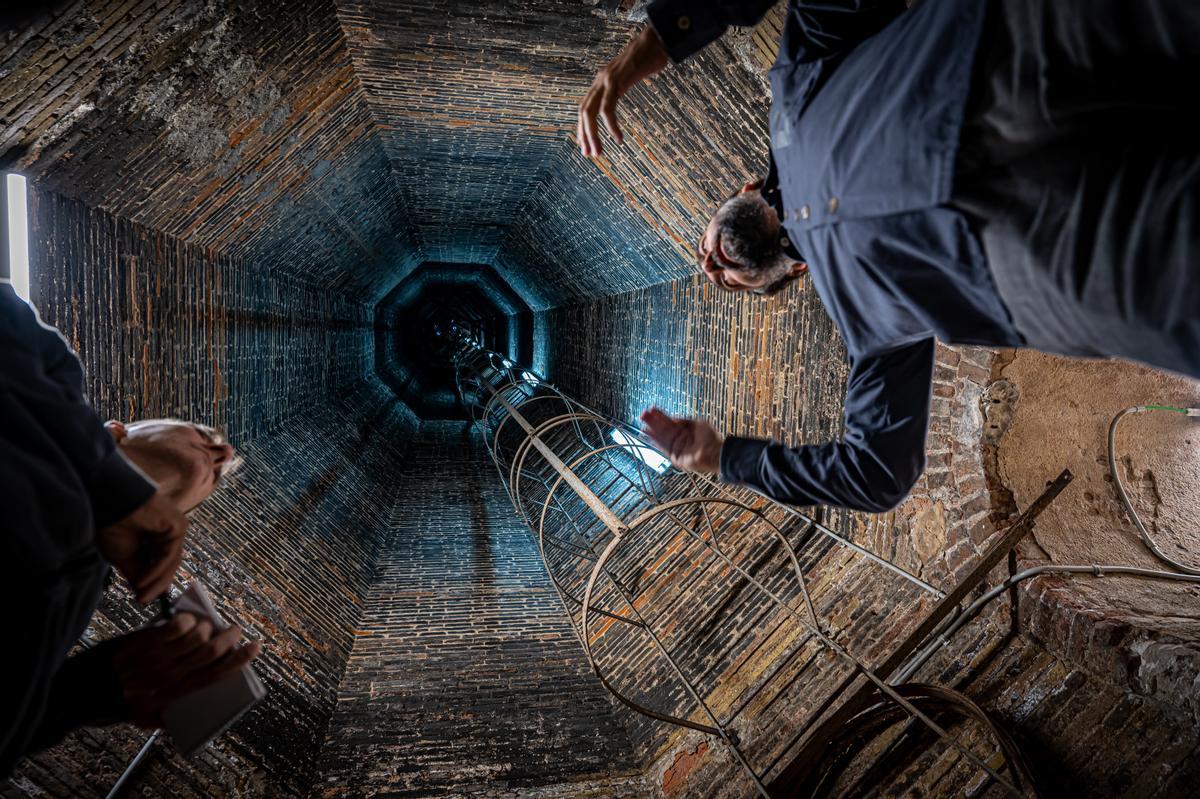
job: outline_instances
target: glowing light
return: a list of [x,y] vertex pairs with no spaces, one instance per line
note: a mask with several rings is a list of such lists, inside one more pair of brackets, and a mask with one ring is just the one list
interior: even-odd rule
[[507,359],[503,359],[502,362],[504,367],[506,368],[510,368],[514,366],[513,362]]
[[26,180],[23,176],[15,174],[7,174],[7,195],[10,279],[16,294],[29,303],[28,227],[26,193]]
[[619,429],[614,429],[611,434],[613,441],[621,445],[633,456],[640,460],[657,473],[664,473],[670,465],[670,461],[661,454]]
[[541,382],[539,378],[531,372],[527,371],[522,371],[521,375],[522,379],[532,384],[536,385]]

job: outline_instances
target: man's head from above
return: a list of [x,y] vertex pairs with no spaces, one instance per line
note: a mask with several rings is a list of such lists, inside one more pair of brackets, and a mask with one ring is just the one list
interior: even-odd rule
[[234,449],[217,430],[203,425],[172,419],[153,419],[126,424],[111,420],[105,425],[123,454],[157,484],[160,490],[183,512],[188,512],[210,496],[222,478],[236,469],[241,462]]
[[777,293],[807,270],[807,265],[788,256],[783,241],[785,234],[776,211],[763,197],[760,183],[747,183],[741,190],[720,206],[707,227],[697,249],[697,260],[702,272],[716,287],[735,292],[748,291],[762,296]]

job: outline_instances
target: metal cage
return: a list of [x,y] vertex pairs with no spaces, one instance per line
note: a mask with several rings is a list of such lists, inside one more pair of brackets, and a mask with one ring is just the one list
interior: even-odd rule
[[[973,574],[948,593],[837,534],[818,518],[746,490],[723,486],[707,478],[676,470],[631,427],[571,398],[529,369],[460,336],[455,360],[459,398],[470,409],[517,512],[533,532],[548,572],[598,679],[618,701],[646,717],[708,734],[722,742],[763,796],[789,795],[812,774],[797,777],[795,763],[814,760],[852,717],[881,702],[929,730],[1000,787],[1017,796],[1033,793],[1032,783],[1002,732],[989,725],[1006,768],[970,749],[935,720],[929,693],[887,681],[929,636],[953,622],[960,600],[1008,550],[990,552]],[[1010,548],[1070,477],[1067,473],[1004,537]],[[985,718],[965,697],[937,688],[939,701],[960,704],[961,715]]]

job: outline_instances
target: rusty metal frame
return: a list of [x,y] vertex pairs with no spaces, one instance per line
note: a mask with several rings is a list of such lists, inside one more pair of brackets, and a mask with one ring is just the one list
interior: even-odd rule
[[[503,366],[505,358],[462,338],[455,360],[459,398],[469,407],[518,515],[535,533],[542,560],[596,676],[617,701],[648,717],[711,735],[723,741],[763,796],[783,795],[788,769],[821,749],[810,733],[856,711],[867,700],[891,702],[1013,795],[1024,796],[1020,771],[1006,760],[1010,780],[922,711],[889,678],[920,644],[953,624],[963,599],[1032,526],[1034,518],[1071,478],[1067,472],[1019,519],[964,580],[947,593],[826,527],[819,519],[752,494],[744,500],[710,479],[668,471],[673,488],[663,494],[642,459],[631,453],[635,447],[654,451],[648,444],[608,443],[606,433],[617,428],[637,437],[637,429],[577,402],[543,379],[511,378],[529,369]],[[666,522],[674,540],[688,539],[768,603],[759,620],[780,611],[798,627],[797,639],[786,644],[787,654],[770,665],[767,677],[722,720],[680,658],[611,567],[615,558],[644,532],[652,542],[660,522]],[[842,551],[899,578],[935,600],[936,605],[881,665],[873,666],[851,652],[823,622],[810,592],[798,550],[771,514],[792,519],[804,542],[817,533]],[[822,655],[849,670],[764,770],[755,770],[732,725],[762,690],[815,640]],[[677,680],[707,723],[673,712],[655,709],[628,695],[599,662],[595,645],[611,630],[644,636]],[[746,569],[722,548],[717,528],[773,538],[784,550],[803,604],[803,613],[752,573],[762,561]],[[570,559],[571,579],[587,581],[580,598],[559,572],[547,546]],[[596,602],[602,584],[623,602],[622,610],[600,607]],[[525,415],[550,406],[536,401],[557,399],[564,412],[532,420]],[[610,459],[617,449],[629,453],[637,480]],[[581,504],[584,517],[570,511],[558,490],[564,484],[572,490],[565,496]],[[588,475],[598,461],[609,482],[590,484]],[[605,499],[621,479],[628,485],[614,499]],[[695,522],[681,520],[676,513],[690,507]],[[600,615],[608,622],[600,630],[592,623]],[[545,493],[534,498],[522,485]],[[514,447],[503,439],[520,435]],[[787,765],[782,759],[799,748]],[[772,702],[788,688],[772,693]],[[679,497],[680,486],[691,487]]]

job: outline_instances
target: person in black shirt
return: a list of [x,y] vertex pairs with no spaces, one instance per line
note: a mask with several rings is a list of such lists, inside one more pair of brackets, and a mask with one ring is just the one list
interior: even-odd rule
[[139,602],[146,604],[167,591],[179,565],[187,523],[185,513],[209,495],[235,462],[234,450],[208,427],[172,420],[103,425],[83,395],[83,370],[63,338],[40,320],[7,281],[0,281],[0,561],[9,572],[0,583],[0,605],[5,611],[5,679],[0,689],[0,777],[8,775],[23,755],[50,746],[76,727],[131,721],[149,729],[161,726],[161,711],[173,699],[212,682],[250,662],[260,652],[258,642],[240,643],[242,632],[236,626],[215,634],[210,624],[183,613],[162,624],[108,640],[68,657],[94,612],[111,566],[127,579]]

